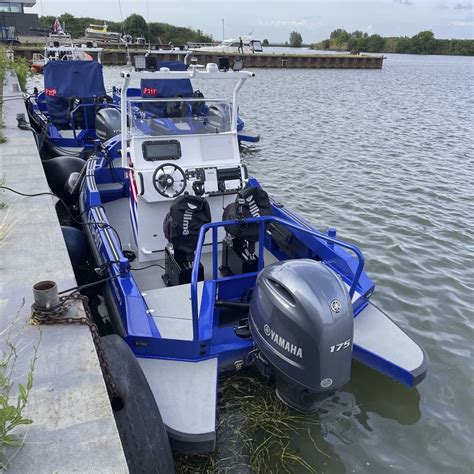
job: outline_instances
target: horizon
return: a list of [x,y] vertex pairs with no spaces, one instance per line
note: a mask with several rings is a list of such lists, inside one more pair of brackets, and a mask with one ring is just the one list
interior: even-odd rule
[[[213,36],[215,40],[238,37],[251,32],[256,39],[267,39],[272,43],[283,43],[288,40],[291,31],[298,31],[302,35],[304,43],[316,43],[328,38],[332,30],[342,28],[350,32],[357,30],[386,37],[412,36],[421,31],[431,30],[437,39],[474,39],[474,1],[412,0],[312,1],[299,1],[291,2],[284,0],[261,0],[241,0],[240,4],[227,0],[200,0],[197,13],[194,0],[165,0],[159,3],[146,0],[100,0],[94,3],[94,11],[90,12],[90,2],[76,2],[72,0],[38,0],[37,4],[27,11],[44,16],[59,16],[67,12],[76,17],[88,17],[109,21],[120,21],[134,13],[141,15],[149,22],[161,22],[202,31]],[[298,11],[306,13],[298,16]]]

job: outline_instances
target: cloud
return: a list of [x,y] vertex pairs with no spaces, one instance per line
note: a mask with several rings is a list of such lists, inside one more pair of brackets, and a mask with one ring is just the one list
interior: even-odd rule
[[265,19],[261,18],[257,19],[258,26],[263,26],[275,28],[298,28],[312,30],[316,29],[321,27],[322,23],[320,19],[316,17],[306,17],[308,18],[280,19]]
[[474,3],[470,2],[466,2],[464,3],[459,3],[455,4],[453,8],[456,10],[473,10],[474,8]]
[[404,5],[413,5],[413,0],[393,0],[394,2],[395,3],[396,3]]
[[449,23],[449,26],[466,27],[470,27],[474,26],[474,21],[460,21],[456,20]]

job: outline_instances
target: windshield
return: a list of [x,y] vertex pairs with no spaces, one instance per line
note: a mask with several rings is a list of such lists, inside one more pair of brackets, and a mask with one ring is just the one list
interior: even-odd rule
[[177,97],[170,99],[140,99],[130,100],[128,109],[130,120],[132,136],[140,135],[155,136],[195,134],[218,134],[232,131],[232,107],[228,100],[222,99],[184,98]]

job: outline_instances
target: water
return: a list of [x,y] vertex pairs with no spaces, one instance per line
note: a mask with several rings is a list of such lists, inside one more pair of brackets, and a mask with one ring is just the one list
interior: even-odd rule
[[321,472],[472,472],[474,463],[472,448],[473,430],[473,365],[472,361],[474,284],[474,210],[473,90],[474,58],[388,55],[383,70],[260,70],[255,81],[249,82],[241,107],[244,116],[263,137],[255,152],[244,156],[249,167],[269,191],[323,229],[329,225],[337,226],[339,237],[360,245],[366,257],[368,273],[376,283],[375,300],[404,328],[416,337],[428,352],[430,367],[426,380],[415,390],[406,389],[362,366],[356,366],[352,379],[339,396],[328,402],[328,413],[320,416],[322,423],[318,438],[331,458],[325,460],[311,448],[305,451],[306,459]]
[[[339,237],[359,245],[366,256],[368,272],[377,285],[374,299],[405,329],[418,339],[429,354],[430,368],[426,380],[417,389],[408,389],[359,364],[354,364],[352,379],[338,395],[327,401],[318,417],[320,425],[311,429],[311,435],[324,454],[316,450],[308,436],[299,436],[294,442],[302,457],[319,472],[337,473],[352,472],[468,473],[473,471],[473,364],[472,360],[474,285],[474,211],[473,88],[474,58],[389,55],[382,70],[255,70],[256,78],[248,81],[241,93],[241,111],[247,126],[261,135],[261,142],[243,153],[244,162],[267,190],[322,229],[337,226]],[[106,68],[107,85],[119,83],[118,68]]]

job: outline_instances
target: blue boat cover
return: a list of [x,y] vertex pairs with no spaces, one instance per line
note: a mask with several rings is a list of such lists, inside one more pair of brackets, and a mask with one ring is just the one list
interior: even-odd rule
[[[49,61],[44,68],[45,101],[50,118],[53,124],[60,128],[69,127],[69,99],[74,98],[81,98],[83,103],[93,102],[93,98],[106,95],[102,71],[102,65],[95,61]],[[83,112],[92,117],[94,111],[89,107]]]
[[[141,93],[143,98],[172,98],[178,96],[187,97],[191,97],[193,93],[192,83],[189,79],[166,80],[160,79],[141,79]],[[182,61],[162,61],[157,63],[157,68],[158,70],[163,67],[167,67],[172,71],[186,71],[187,67]]]

